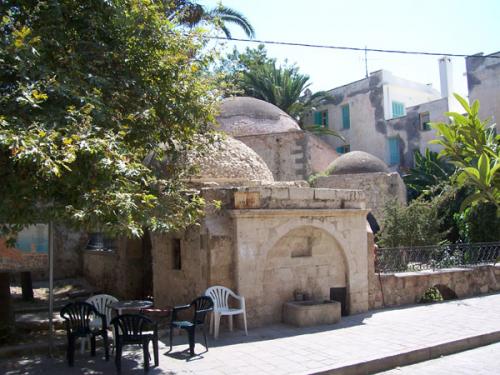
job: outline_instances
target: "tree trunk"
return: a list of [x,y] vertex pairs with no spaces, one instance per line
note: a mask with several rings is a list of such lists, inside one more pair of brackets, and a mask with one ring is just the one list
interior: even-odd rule
[[0,272],[0,342],[4,341],[10,332],[13,325],[13,314],[11,298],[10,289],[10,274],[7,272]]
[[31,272],[27,271],[29,272],[21,272],[21,281],[22,295],[22,299],[25,301],[32,301],[34,298],[33,287],[32,283]]

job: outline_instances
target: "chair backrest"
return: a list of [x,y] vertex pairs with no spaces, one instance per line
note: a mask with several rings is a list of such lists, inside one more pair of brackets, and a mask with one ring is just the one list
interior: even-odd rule
[[140,339],[145,333],[150,334],[152,330],[156,331],[156,324],[150,319],[142,315],[138,314],[125,314],[114,317],[111,323],[114,327],[116,333],[123,338],[124,341],[132,341]]
[[109,305],[112,303],[118,302],[118,299],[110,295],[104,294],[100,294],[91,297],[86,300],[86,302],[92,304],[100,313],[105,315],[107,320],[107,324],[109,325],[111,324],[113,309]]
[[212,311],[214,306],[213,302],[211,298],[207,296],[201,296],[192,301],[190,305],[194,307],[194,312],[193,323],[198,324],[203,324],[206,316],[208,312]]
[[223,286],[212,286],[205,291],[205,296],[209,296],[212,300],[214,304],[214,308],[217,309],[224,308],[228,308],[228,302],[229,296],[232,292],[230,289]]
[[89,330],[89,323],[95,316],[99,314],[94,306],[86,302],[74,302],[66,305],[62,308],[60,314],[63,319],[65,319],[68,328],[73,331],[84,332]]

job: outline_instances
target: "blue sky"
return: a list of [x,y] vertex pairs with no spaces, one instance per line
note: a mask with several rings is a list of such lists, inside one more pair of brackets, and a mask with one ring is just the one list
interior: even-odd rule
[[[346,1],[326,0],[222,0],[223,4],[245,14],[256,30],[256,39],[361,47],[389,49],[415,50],[467,54],[482,52],[487,54],[500,51],[500,0],[453,1],[447,0],[382,0],[372,1],[350,0]],[[313,91],[333,88],[363,78],[365,74],[364,53],[281,46],[266,46],[269,56],[297,63],[301,71],[311,77]],[[368,52],[368,72],[385,69],[401,77],[424,83],[432,83],[439,91],[439,74],[437,57],[408,56]],[[465,66],[464,58],[453,58],[454,83],[455,91],[466,95]],[[201,4],[213,7],[218,4],[218,0],[199,0]],[[237,27],[230,27],[234,37],[246,37]],[[234,44],[242,51],[247,44],[239,42]]]

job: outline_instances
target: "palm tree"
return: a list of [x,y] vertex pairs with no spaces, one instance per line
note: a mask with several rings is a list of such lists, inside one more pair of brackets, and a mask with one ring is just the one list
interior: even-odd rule
[[255,65],[243,72],[240,84],[244,91],[245,95],[251,96],[268,102],[275,105],[294,118],[303,129],[318,133],[336,136],[340,138],[339,134],[322,126],[316,125],[306,124],[306,120],[309,116],[318,106],[327,104],[335,99],[326,91],[321,91],[311,94],[308,88],[311,84],[309,81],[310,77],[300,73],[298,67],[293,65],[276,66],[275,60],[270,60],[262,65]]
[[423,194],[429,195],[431,196],[439,194],[443,185],[449,182],[450,177],[454,174],[456,169],[454,165],[450,163],[444,158],[440,158],[437,152],[430,151],[427,147],[423,156],[418,149],[414,151],[414,158],[415,166],[409,170],[407,174],[403,178],[408,188],[408,193],[410,198],[413,199]]
[[241,28],[249,38],[255,38],[255,32],[253,27],[245,16],[241,13],[231,8],[224,6],[221,4],[215,8],[211,9],[207,9],[201,5],[189,0],[177,0],[176,5],[176,14],[179,15],[181,22],[191,27],[198,25],[203,22],[211,23],[217,25],[223,31],[227,38],[231,38],[231,33],[226,24],[235,24]]

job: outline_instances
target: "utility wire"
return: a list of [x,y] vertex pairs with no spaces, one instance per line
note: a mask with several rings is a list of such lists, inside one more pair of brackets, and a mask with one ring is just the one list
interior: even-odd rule
[[261,40],[237,38],[231,38],[216,36],[209,36],[210,39],[222,40],[240,42],[244,42],[264,44],[280,45],[304,47],[341,50],[349,50],[354,51],[387,53],[400,54],[420,55],[435,56],[460,57],[475,58],[495,58],[500,59],[500,55],[495,56],[487,55],[480,55],[456,54],[450,53],[443,53],[420,51],[393,50],[370,48],[354,47],[342,46],[324,45],[304,43],[292,42]]

